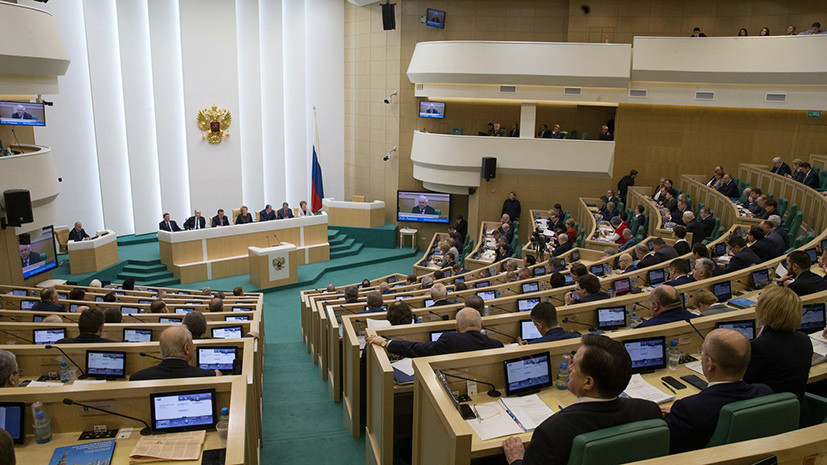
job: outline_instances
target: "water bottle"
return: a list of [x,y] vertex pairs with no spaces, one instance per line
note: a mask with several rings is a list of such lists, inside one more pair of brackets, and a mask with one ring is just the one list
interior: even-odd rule
[[62,383],[68,383],[71,379],[71,373],[68,366],[66,361],[60,361],[59,372],[60,379]]
[[216,429],[221,439],[226,441],[229,424],[229,411],[227,407],[223,407],[218,418],[216,425]]
[[490,312],[489,306],[487,305],[485,305],[483,311],[483,316],[489,316]]
[[632,312],[629,325],[632,329],[636,327],[642,323],[642,319],[638,316],[636,312]]
[[557,377],[555,385],[557,389],[562,390],[566,390],[568,387],[568,366],[566,362],[562,362],[557,372]]
[[673,370],[677,369],[679,363],[680,355],[680,351],[677,344],[677,342],[674,338],[673,340],[671,340],[667,351],[668,359],[668,363],[669,369]]
[[36,443],[41,444],[48,443],[52,438],[52,433],[50,424],[50,420],[43,407],[42,402],[36,402],[32,404],[33,418],[33,430],[36,442]]

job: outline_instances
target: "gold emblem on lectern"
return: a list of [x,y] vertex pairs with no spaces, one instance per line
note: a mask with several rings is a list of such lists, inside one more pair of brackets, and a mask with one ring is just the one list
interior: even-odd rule
[[285,262],[285,258],[283,257],[279,257],[272,260],[272,264],[275,270],[279,271],[283,269]]
[[207,139],[211,144],[219,143],[225,138],[229,138],[230,134],[226,132],[231,123],[231,115],[229,110],[225,109],[218,109],[215,104],[209,109],[205,109],[198,111],[197,120],[199,127],[202,132],[202,140]]

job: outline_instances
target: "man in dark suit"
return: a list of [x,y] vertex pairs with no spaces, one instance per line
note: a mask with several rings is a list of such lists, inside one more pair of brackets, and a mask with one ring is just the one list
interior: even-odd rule
[[32,252],[32,248],[30,244],[20,244],[19,249],[22,267],[24,268],[29,266],[43,261],[46,259],[46,255],[35,252]]
[[755,252],[748,247],[745,239],[739,236],[732,236],[726,241],[732,254],[728,264],[724,267],[716,271],[715,275],[719,276],[746,268],[755,264],[761,263],[761,260]]
[[668,411],[664,418],[670,430],[670,453],[678,453],[704,448],[709,441],[716,427],[721,408],[730,403],[758,397],[774,393],[766,384],[747,384],[742,380],[750,360],[751,350],[749,341],[739,332],[727,329],[715,329],[706,336],[702,347],[701,364],[704,375],[711,385],[699,393],[676,401]]
[[459,311],[456,315],[456,332],[446,331],[435,341],[429,342],[414,342],[399,340],[388,340],[379,336],[369,336],[366,342],[382,346],[390,353],[407,357],[420,357],[503,347],[502,343],[481,333],[482,327],[481,314],[475,309],[466,307]]
[[621,178],[617,185],[618,193],[620,198],[625,202],[627,197],[628,188],[634,186],[636,177],[639,171],[636,170],[632,169],[629,174]]
[[231,224],[229,218],[225,216],[223,209],[219,209],[216,216],[211,219],[211,227],[215,227],[228,226]]
[[547,138],[558,139],[563,139],[564,137],[561,131],[561,128],[559,124],[555,124],[552,131],[548,134]]
[[194,215],[190,217],[185,221],[184,226],[184,230],[193,230],[204,229],[206,226],[206,220],[201,215],[201,210],[195,210]]
[[673,286],[677,286],[696,281],[692,275],[689,261],[685,259],[677,258],[670,263],[669,270],[670,280],[663,284]]
[[556,236],[559,246],[555,247],[552,253],[552,256],[556,257],[561,255],[571,250],[573,246],[566,234],[561,234]]
[[195,349],[191,333],[184,325],[176,325],[163,330],[159,342],[160,350],[163,360],[158,364],[133,373],[128,380],[133,381],[214,376],[220,376],[221,372],[217,369],[211,370],[189,365],[195,354]]
[[428,205],[428,200],[426,196],[420,195],[417,199],[417,205],[412,208],[412,213],[417,214],[429,214],[431,215],[436,214],[436,210],[431,206]]
[[[618,270],[622,270],[621,274],[626,273],[633,271],[637,269],[633,262],[632,255],[628,253],[622,253],[618,258]],[[647,246],[643,246],[644,248]]]
[[689,212],[684,213],[683,218],[685,225],[687,234],[692,233],[692,241],[690,247],[695,244],[699,243],[704,239],[699,236],[703,235],[701,224],[697,221],[693,212],[689,211]]
[[576,304],[596,301],[601,300],[609,299],[609,295],[602,291],[601,288],[599,278],[591,274],[587,274],[579,279],[575,285],[575,292],[577,293],[577,297],[571,292],[566,293],[564,297],[566,305]]
[[294,216],[292,209],[290,209],[288,203],[284,202],[282,207],[283,208],[279,210],[277,215],[277,219],[286,219],[293,218]]
[[738,191],[738,187],[729,174],[724,174],[723,179],[723,183],[718,190],[722,194],[729,198],[735,198],[739,197]]
[[162,230],[170,232],[176,232],[181,231],[181,228],[178,226],[176,221],[170,219],[170,214],[165,212],[163,216],[163,220],[159,224],[159,230]]
[[801,165],[802,172],[804,173],[803,179],[801,182],[811,188],[815,189],[819,188],[820,184],[819,177],[813,169],[812,171],[811,165],[807,162],[803,162]]
[[659,237],[655,237],[649,241],[653,244],[653,251],[641,259],[637,266],[640,269],[670,260],[678,257],[677,251],[672,247],[667,245],[663,239]]
[[33,311],[65,312],[66,311],[65,307],[58,303],[59,299],[59,295],[54,287],[48,287],[40,290],[40,302],[36,302],[31,309]]
[[468,226],[467,222],[461,214],[456,217],[457,222],[455,227],[459,235],[464,239],[467,234]]
[[521,213],[521,206],[520,202],[517,198],[515,192],[511,191],[508,195],[508,198],[504,201],[502,206],[501,215],[508,214],[510,219],[515,220],[519,220]]
[[373,313],[384,312],[385,310],[383,307],[383,298],[381,292],[373,291],[367,294],[366,299],[367,308],[364,310],[357,313]]
[[705,206],[700,209],[700,224],[701,230],[697,242],[693,236],[693,245],[712,235],[713,231],[715,227],[715,221],[713,217],[709,208]]
[[598,136],[598,140],[603,141],[613,141],[613,134],[609,132],[609,129],[607,125],[603,125],[601,128],[601,131]]
[[762,221],[761,226],[765,233],[765,237],[775,241],[776,243],[780,245],[781,255],[790,248],[790,240],[789,235],[785,229],[781,225],[781,218],[777,215],[772,215],[767,219]]
[[258,221],[270,221],[276,219],[276,214],[271,205],[267,204],[264,209],[259,212],[259,216],[260,220]]
[[811,263],[809,256],[806,252],[798,250],[790,253],[787,257],[787,266],[788,274],[783,279],[783,284],[800,296],[806,295],[822,291],[827,289],[827,280],[820,276],[810,271]]
[[661,199],[661,205],[667,210],[671,212],[677,208],[678,204],[677,200],[674,195],[674,191],[666,187],[662,188],[663,192]]
[[620,204],[621,200],[615,193],[612,189],[608,189],[606,195],[608,203],[609,202],[610,202],[614,203],[616,207]]
[[582,344],[574,355],[569,371],[568,390],[578,397],[578,401],[549,417],[534,430],[530,443],[526,448],[519,437],[511,436],[502,443],[507,463],[511,465],[567,465],[574,438],[581,434],[633,422],[661,418],[662,414],[657,404],[647,400],[618,397],[628,385],[632,375],[631,358],[622,343],[602,335],[586,334],[581,339]]
[[69,233],[68,239],[74,241],[79,242],[89,238],[90,237],[85,231],[82,227],[81,222],[76,222],[73,229]]
[[664,284],[654,289],[651,293],[649,299],[650,312],[653,317],[636,326],[636,328],[642,328],[691,319],[698,316],[684,309],[683,303],[676,289],[670,285]]
[[670,211],[670,216],[671,221],[679,225],[685,225],[683,220],[683,216],[685,212],[691,212],[691,210],[685,201],[678,199],[676,203],[676,208]]
[[538,130],[537,138],[550,138],[551,136],[551,132],[546,124],[542,124],[540,130],[539,132]]
[[749,247],[759,258],[762,262],[765,261],[770,260],[781,255],[784,251],[779,249],[779,244],[774,242],[770,239],[766,238],[763,228],[760,226],[751,226],[748,235],[748,240],[752,243]]
[[541,302],[534,306],[530,313],[530,317],[535,327],[542,336],[538,338],[528,341],[519,339],[519,344],[533,344],[573,338],[579,338],[581,334],[565,331],[559,324],[556,309],[552,303],[548,302]]
[[782,157],[776,157],[772,159],[773,163],[773,167],[771,170],[771,172],[782,176],[791,175],[791,171],[790,166],[783,162]]
[[77,308],[81,313],[78,320],[79,336],[72,338],[64,338],[55,342],[55,344],[78,343],[106,343],[117,342],[108,339],[102,338],[101,335],[103,331],[105,318],[103,312],[95,308],[83,307]]
[[444,284],[440,283],[435,283],[429,291],[430,298],[435,302],[430,306],[440,306],[449,305],[453,303],[447,299],[448,292]]
[[550,219],[547,229],[553,231],[557,231],[557,229],[561,229],[565,231],[566,229],[565,223],[561,217],[555,212],[550,213]]
[[686,254],[690,252],[691,248],[690,244],[686,240],[687,230],[686,226],[678,225],[673,228],[672,234],[674,239],[677,239],[673,245],[674,250],[675,249],[679,256]]
[[25,119],[30,120],[35,119],[33,116],[25,111],[25,107],[22,105],[18,105],[16,108],[16,112],[11,115],[12,120],[13,119]]

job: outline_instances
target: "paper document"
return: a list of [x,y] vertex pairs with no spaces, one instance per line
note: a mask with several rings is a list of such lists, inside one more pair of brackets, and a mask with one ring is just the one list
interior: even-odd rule
[[72,385],[76,385],[97,384],[105,383],[108,381],[104,380],[75,380]]
[[62,386],[63,384],[62,382],[58,381],[49,382],[32,380],[27,386],[28,387],[49,387]]
[[386,319],[378,319],[368,318],[367,321],[367,327],[370,328],[374,328],[387,327],[391,326],[391,322]]
[[775,271],[776,275],[780,278],[781,278],[787,275],[787,269],[782,265],[784,264],[779,264]]
[[684,364],[685,367],[702,375],[703,375],[703,369],[702,371],[701,361],[691,361],[693,362],[688,362]]
[[409,376],[414,376],[414,370],[412,364],[412,358],[404,358],[402,359],[391,363],[393,368],[400,371],[405,374]]
[[366,341],[365,336],[357,336],[357,339],[359,343],[360,350],[364,350],[366,346]]
[[643,379],[640,374],[634,374],[631,379],[625,391],[625,392],[629,397],[638,399],[649,400],[659,404],[676,399],[674,395],[669,395],[658,389]]
[[135,447],[129,455],[131,464],[175,460],[196,460],[200,458],[202,446],[205,440],[206,431],[198,431],[147,436],[141,436]]
[[827,356],[827,340],[821,336],[821,331],[813,333],[809,335],[813,346],[813,352],[822,355]]
[[480,439],[484,441],[499,437],[522,433],[523,429],[513,420],[501,402],[497,401],[488,403],[474,405],[479,418],[466,420]]
[[500,399],[501,403],[505,406],[512,416],[524,430],[529,431],[534,430],[537,426],[554,413],[540,398],[537,394],[520,397],[510,397]]

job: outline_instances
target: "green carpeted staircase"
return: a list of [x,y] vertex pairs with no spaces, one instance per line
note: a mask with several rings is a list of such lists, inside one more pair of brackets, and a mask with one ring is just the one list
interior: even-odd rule
[[135,280],[136,284],[145,286],[173,287],[181,282],[158,260],[141,260],[129,259],[124,267],[117,277],[122,281],[130,278]]
[[363,244],[350,237],[346,234],[335,228],[328,227],[328,242],[330,246],[330,260],[334,259],[358,254],[364,246]]

